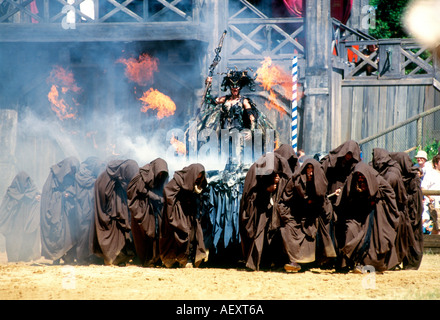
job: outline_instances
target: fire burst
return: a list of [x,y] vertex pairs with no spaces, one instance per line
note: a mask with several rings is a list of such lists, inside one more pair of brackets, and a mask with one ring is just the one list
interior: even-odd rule
[[116,63],[122,63],[126,66],[125,70],[125,74],[127,78],[131,81],[136,83],[142,86],[145,86],[152,82],[154,72],[158,71],[158,59],[151,57],[147,54],[141,54],[138,59],[132,58],[127,59],[123,58],[118,59]]
[[276,109],[282,116],[287,113],[285,109],[277,103],[276,94],[274,90],[276,86],[280,87],[282,92],[279,92],[287,99],[291,99],[292,80],[289,74],[276,65],[272,64],[272,60],[270,57],[266,57],[262,63],[261,62],[262,66],[257,70],[257,76],[256,81],[259,82],[264,89],[269,91],[269,101],[265,102],[265,106],[269,109]]
[[[55,112],[57,116],[60,120],[69,119],[76,119],[76,110],[66,102],[64,98],[60,97],[59,88],[61,88],[61,94],[64,95],[68,94],[71,91],[77,94],[81,89],[76,84],[74,78],[73,73],[59,66],[55,66],[51,72],[47,80],[48,83],[52,83],[51,89],[48,95],[48,99],[51,104],[51,109]],[[73,98],[72,97],[72,101],[77,104]]]
[[185,155],[186,153],[186,147],[184,143],[176,139],[173,135],[170,141],[170,143],[175,149],[175,150],[178,154],[182,154]]
[[172,99],[155,89],[150,88],[148,91],[144,92],[143,96],[138,100],[142,100],[143,106],[140,111],[146,113],[148,109],[153,109],[157,110],[157,118],[162,119],[163,117],[167,117],[173,115],[176,109],[176,106]]

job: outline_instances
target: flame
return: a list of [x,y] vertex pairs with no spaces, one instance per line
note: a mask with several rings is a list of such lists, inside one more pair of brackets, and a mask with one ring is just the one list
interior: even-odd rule
[[176,139],[173,135],[170,141],[170,143],[175,149],[175,150],[177,153],[185,155],[186,153],[186,147],[184,143]]
[[283,107],[279,105],[277,101],[277,97],[274,91],[270,90],[269,89],[269,94],[268,101],[265,102],[265,104],[266,108],[270,110],[273,109],[277,110],[280,113],[281,117],[282,118],[287,112]]
[[126,66],[125,70],[125,74],[129,80],[138,84],[142,86],[145,86],[151,83],[153,79],[153,75],[158,69],[158,59],[151,57],[147,54],[141,54],[138,59],[132,58],[127,59],[123,58],[118,59],[116,63],[122,63]]
[[157,118],[162,119],[163,117],[167,117],[173,115],[176,109],[175,103],[167,96],[155,89],[151,88],[148,91],[144,92],[143,96],[138,100],[142,100],[143,106],[140,111],[146,113],[148,109],[157,109]]
[[269,101],[265,103],[266,107],[269,109],[275,109],[279,111],[282,116],[288,112],[283,108],[276,102],[277,97],[273,87],[277,86],[282,89],[280,93],[287,99],[292,99],[292,79],[290,75],[281,68],[273,64],[271,57],[266,57],[262,63],[261,61],[261,67],[257,71],[257,76],[256,81],[259,82],[264,89],[269,91]]
[[[48,99],[51,104],[51,108],[55,113],[60,120],[69,119],[76,119],[76,110],[67,103],[65,97],[71,90],[74,94],[80,92],[81,88],[78,87],[75,82],[74,77],[72,72],[66,70],[59,66],[55,66],[48,77],[47,82],[52,83],[50,91],[48,94]],[[75,105],[79,105],[74,98],[75,97],[70,97]],[[61,93],[64,97],[60,96],[59,88],[61,88]]]

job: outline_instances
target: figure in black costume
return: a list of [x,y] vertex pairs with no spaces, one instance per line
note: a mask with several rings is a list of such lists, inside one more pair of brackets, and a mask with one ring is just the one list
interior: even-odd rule
[[[262,141],[265,141],[265,137],[268,130],[273,130],[274,134],[277,135],[272,124],[268,120],[265,115],[258,110],[255,104],[250,97],[241,95],[241,90],[247,87],[253,92],[255,83],[253,77],[251,77],[248,70],[229,70],[223,78],[221,85],[221,90],[226,92],[229,88],[229,94],[215,98],[211,94],[209,89],[204,100],[205,104],[197,118],[197,131],[199,134],[204,130],[214,130],[219,138],[221,134],[221,130],[228,130],[232,137],[234,131],[240,132],[246,141],[251,141],[253,132],[257,129],[261,130]],[[212,83],[212,77],[207,77],[207,84]],[[263,152],[257,152],[256,157],[260,156]],[[242,152],[237,149],[236,152]],[[222,137],[222,144],[224,142]]]
[[[258,115],[255,105],[250,98],[239,95],[242,87],[249,86],[251,90],[253,90],[254,80],[249,76],[247,71],[229,71],[223,79],[222,85],[222,90],[225,91],[229,88],[231,94],[214,99],[208,94],[206,98],[208,104],[221,105],[220,114],[220,125],[221,129],[236,129],[240,131],[244,129],[255,129]],[[207,81],[211,81],[209,77]]]

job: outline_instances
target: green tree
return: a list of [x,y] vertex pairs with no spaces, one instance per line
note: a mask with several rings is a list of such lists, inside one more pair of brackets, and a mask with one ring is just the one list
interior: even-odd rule
[[406,8],[410,1],[411,0],[370,0],[370,5],[376,9],[376,21],[375,28],[370,28],[369,33],[374,37],[378,39],[399,38],[408,38],[408,35],[403,27],[402,18]]

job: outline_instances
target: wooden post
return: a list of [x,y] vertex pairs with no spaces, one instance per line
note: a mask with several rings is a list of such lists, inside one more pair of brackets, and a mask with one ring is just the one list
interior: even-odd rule
[[1,152],[0,157],[0,199],[2,199],[9,185],[12,181],[14,177],[15,173],[15,164],[16,162],[15,155],[17,136],[17,126],[18,116],[17,111],[13,110],[6,109],[2,109],[0,112],[0,148]]
[[401,39],[390,40],[388,39],[379,40],[379,78],[389,78],[398,79],[402,78],[401,63],[401,52],[400,54],[401,46]]
[[332,37],[331,32],[332,28],[330,16],[331,7],[330,0],[308,0],[306,6],[306,16],[305,23],[306,43],[305,54],[306,58],[305,75],[305,85],[303,133],[303,147],[307,154],[312,154],[322,151],[328,151],[331,146],[331,125],[330,104],[331,54],[331,43]]

